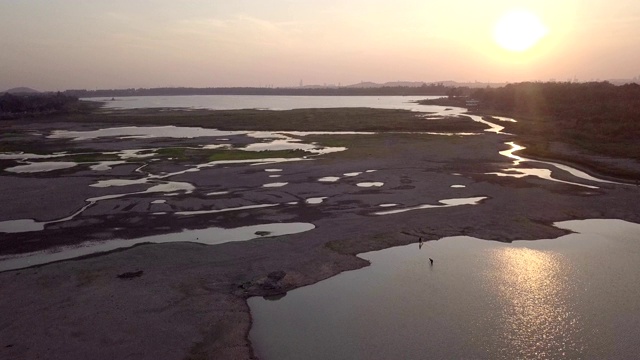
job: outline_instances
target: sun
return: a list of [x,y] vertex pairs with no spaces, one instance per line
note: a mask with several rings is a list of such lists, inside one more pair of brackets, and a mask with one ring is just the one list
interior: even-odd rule
[[499,46],[509,51],[518,52],[523,52],[529,49],[538,43],[543,38],[547,35],[548,29],[536,15],[526,10],[513,10],[504,14],[497,23],[494,29],[494,40]]

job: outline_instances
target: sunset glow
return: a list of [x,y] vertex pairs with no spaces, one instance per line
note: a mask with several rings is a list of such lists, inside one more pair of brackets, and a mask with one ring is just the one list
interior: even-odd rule
[[543,37],[547,35],[548,30],[536,15],[530,12],[521,10],[507,12],[498,22],[494,30],[494,38],[497,43],[506,50],[520,52],[525,51],[536,45]]
[[260,1],[222,2],[157,0],[152,4],[120,0],[70,1],[0,1],[0,32],[11,35],[0,39],[0,66],[0,90],[21,86],[30,86],[39,89],[159,87],[172,86],[256,86],[293,87],[303,85],[347,85],[365,82],[417,81],[434,82],[450,80],[461,82],[510,82],[576,78],[582,81],[637,77],[640,73],[636,59],[640,58],[640,27],[636,21],[640,16],[640,2],[628,0],[615,1],[542,0],[514,3],[506,0],[483,1],[401,0],[393,2],[356,0],[350,1]]

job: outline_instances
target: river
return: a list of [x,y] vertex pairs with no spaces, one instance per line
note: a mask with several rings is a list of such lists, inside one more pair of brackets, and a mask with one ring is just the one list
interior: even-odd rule
[[[192,95],[190,96],[149,96],[110,98],[87,98],[82,100],[100,101],[105,103],[105,108],[110,109],[170,108],[180,108],[222,110],[249,109],[288,110],[307,108],[356,108],[360,107],[384,109],[404,109],[413,111],[432,112],[443,112],[445,107],[438,106],[428,106],[417,104],[418,100],[439,98],[439,96],[274,96],[232,95]],[[447,113],[454,113],[461,112],[460,108],[450,109]]]

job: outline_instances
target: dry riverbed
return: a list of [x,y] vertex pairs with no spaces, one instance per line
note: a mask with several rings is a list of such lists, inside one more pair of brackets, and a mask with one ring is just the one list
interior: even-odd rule
[[[118,240],[172,234],[172,242],[142,245],[86,257],[0,273],[0,340],[0,358],[25,359],[37,358],[234,359],[256,358],[247,337],[252,322],[246,299],[252,296],[280,297],[292,289],[314,283],[344,271],[368,266],[368,262],[355,256],[359,253],[448,236],[465,235],[500,241],[561,237],[566,232],[551,225],[557,221],[593,218],[613,218],[640,222],[639,189],[635,186],[579,180],[565,172],[554,172],[555,182],[532,176],[521,177],[495,176],[496,172],[524,166],[501,154],[513,136],[482,132],[487,127],[468,118],[435,119],[404,111],[359,109],[273,111],[120,111],[49,119],[1,122],[0,151],[46,155],[68,152],[46,161],[80,164],[44,172],[20,172],[10,171],[32,160],[0,159],[0,222],[32,220],[43,229],[0,233],[0,255],[5,259],[39,251],[49,252]],[[305,153],[289,148],[278,154],[247,155],[237,151],[262,139],[242,133],[215,135],[176,138],[132,136],[90,138],[50,137],[58,131],[81,132],[136,126],[159,127],[170,125],[232,131],[317,131],[313,134],[293,135],[294,143],[317,144],[317,148],[344,149],[322,153]],[[188,232],[215,228],[232,230],[261,224],[312,224],[312,229],[277,237],[262,229],[243,241],[206,245],[208,233],[195,238]],[[275,157],[283,161],[258,163],[222,162]],[[125,185],[100,187],[95,184],[116,179],[128,181]],[[100,171],[90,168],[105,161],[123,161]],[[325,134],[321,131],[373,132],[369,134]],[[124,150],[147,150],[123,158]],[[233,147],[233,152],[221,154],[219,145]]]

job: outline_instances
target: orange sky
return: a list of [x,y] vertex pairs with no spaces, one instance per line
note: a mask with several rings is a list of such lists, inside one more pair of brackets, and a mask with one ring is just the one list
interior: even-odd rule
[[[179,86],[297,86],[301,80],[306,84],[351,84],[363,81],[440,81],[445,80],[495,82],[578,78],[582,81],[617,78],[633,78],[640,75],[640,1],[558,0],[517,1],[425,0],[367,1],[242,0],[219,2],[200,0],[91,0],[0,0],[0,90],[23,85],[44,90]],[[529,50],[517,53],[500,48],[493,39],[494,28],[503,14],[514,9],[525,11],[539,18],[547,31],[545,36]]]

